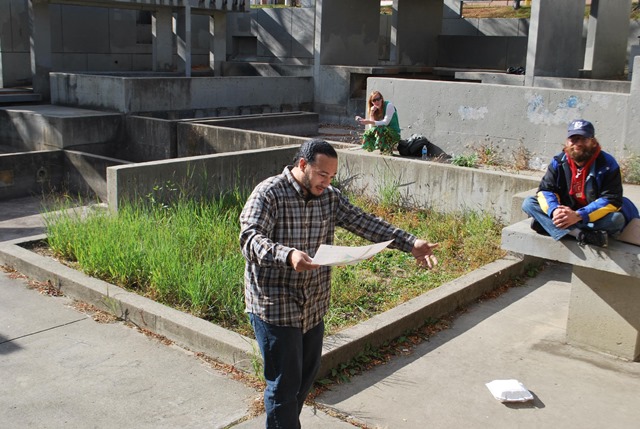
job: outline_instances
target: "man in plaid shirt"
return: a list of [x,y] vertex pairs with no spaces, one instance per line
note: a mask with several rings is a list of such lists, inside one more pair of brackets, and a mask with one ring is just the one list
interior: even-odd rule
[[373,242],[394,240],[389,247],[411,253],[422,267],[432,268],[438,263],[432,251],[438,244],[428,243],[351,204],[340,191],[331,186],[331,180],[336,176],[338,164],[337,153],[329,143],[321,140],[309,140],[302,145],[295,158],[293,166],[287,166],[281,174],[265,180],[254,189],[240,216],[241,229],[240,238],[241,249],[246,260],[245,277],[245,303],[264,362],[264,374],[267,384],[264,397],[268,428],[300,428],[299,415],[320,366],[324,328],[323,318],[330,304],[331,267],[314,264],[311,259],[321,244],[333,244],[335,227],[339,226]]

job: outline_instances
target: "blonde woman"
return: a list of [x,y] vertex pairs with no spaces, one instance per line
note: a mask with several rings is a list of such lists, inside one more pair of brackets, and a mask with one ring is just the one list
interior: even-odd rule
[[368,107],[366,119],[356,115],[355,121],[367,127],[363,135],[363,148],[368,151],[372,151],[378,149],[382,153],[391,154],[396,146],[400,139],[400,129],[398,115],[397,111],[394,106],[390,101],[385,101],[383,95],[378,91],[373,91],[369,96],[367,104]]

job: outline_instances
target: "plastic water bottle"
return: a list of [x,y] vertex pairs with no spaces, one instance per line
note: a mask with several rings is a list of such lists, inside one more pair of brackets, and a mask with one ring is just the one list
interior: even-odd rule
[[427,146],[427,145],[423,145],[421,153],[421,159],[426,161],[428,153]]

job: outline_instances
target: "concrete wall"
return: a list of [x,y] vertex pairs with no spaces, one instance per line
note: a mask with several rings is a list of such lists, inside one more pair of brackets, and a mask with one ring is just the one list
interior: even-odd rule
[[441,67],[470,68],[490,69],[504,71],[511,67],[526,67],[527,38],[516,36],[488,36],[484,37],[460,35],[447,35],[438,37],[438,52],[437,65]]
[[[379,196],[380,190],[395,186],[407,202],[417,207],[431,207],[440,211],[485,210],[507,223],[511,217],[513,195],[537,186],[541,176],[521,175],[460,167],[406,158],[384,156],[346,149],[349,145],[333,144],[339,152],[339,172],[336,179],[349,186],[351,190],[375,197]],[[299,139],[295,144],[259,150],[250,150],[113,167],[107,169],[109,207],[116,211],[119,203],[147,195],[160,185],[170,182],[182,189],[187,189],[195,196],[214,196],[221,192],[239,189],[251,189],[260,181],[272,175],[280,173],[285,165],[290,164],[303,139]],[[170,194],[159,197],[171,198]]]
[[[229,154],[219,154],[144,163],[127,166],[115,166],[107,169],[108,194],[109,209],[116,210],[122,202],[134,200],[141,196],[145,196],[154,191],[154,187],[170,182],[182,189],[188,190],[193,197],[214,197],[223,192],[241,189],[251,189],[265,178],[282,172],[284,166],[290,164],[299,147],[299,143],[294,146],[236,152]],[[158,198],[171,198],[173,195],[159,195]]]
[[31,81],[30,51],[28,21],[28,12],[25,0],[4,0],[0,2],[0,88],[12,87],[24,85]]
[[0,200],[10,199],[33,195],[48,195],[54,192],[64,192],[73,195],[80,195],[89,199],[107,200],[106,168],[110,166],[119,165],[125,163],[120,160],[73,151],[53,150],[26,152],[0,155]]
[[208,125],[179,123],[177,128],[178,156],[183,157],[239,151],[261,149],[291,145],[301,145],[307,138],[295,136],[249,131]]
[[135,116],[127,116],[126,121],[126,136],[118,157],[129,161],[138,162],[150,161],[173,158],[177,156],[176,121],[149,117]]
[[235,128],[244,130],[257,131],[268,133],[284,134],[298,136],[310,136],[318,134],[319,116],[317,113],[307,112],[291,112],[287,113],[275,113],[256,115],[248,115],[217,118],[202,120],[197,120],[197,124],[221,127]]
[[302,8],[252,9],[249,13],[241,14],[227,14],[227,28],[230,35],[227,39],[227,52],[230,60],[260,61],[295,64],[309,64],[313,63],[315,12],[315,7],[302,7]]
[[113,166],[127,164],[122,160],[74,151],[62,151],[64,158],[64,164],[63,185],[71,195],[80,195],[101,201],[107,201],[107,168]]
[[64,156],[61,150],[28,152],[8,154],[0,154],[0,200],[16,198],[32,195],[47,195],[55,189],[59,189],[62,183],[64,174]]
[[509,223],[512,215],[512,196],[519,192],[530,190],[538,185],[542,174],[535,176],[461,167],[451,165],[406,158],[383,156],[371,153],[356,152],[344,150],[340,151],[338,180],[347,182],[358,192],[375,198],[380,196],[383,190],[396,187],[406,203],[414,207],[429,207],[442,212],[451,212],[468,210],[489,212],[505,223]]
[[398,107],[403,138],[409,137],[413,133],[423,134],[438,148],[449,154],[470,154],[482,145],[492,145],[500,150],[507,160],[522,146],[527,149],[536,165],[547,163],[549,158],[560,151],[566,136],[566,126],[574,118],[586,118],[594,122],[596,133],[604,149],[619,158],[630,152],[639,153],[637,110],[633,110],[640,93],[636,89],[627,94],[499,85],[482,85],[462,82],[418,81],[384,78],[368,78],[368,91],[375,89],[379,90]]
[[313,106],[313,79],[309,77],[275,77],[271,78],[251,77],[202,77],[186,78],[174,77],[138,78],[134,77],[63,73],[51,73],[51,94],[52,104],[94,108],[129,113],[192,110],[202,109],[209,111],[218,107],[235,110],[227,114],[260,113],[264,111],[311,111]]
[[292,112],[285,114],[276,113],[203,119],[191,119],[183,121],[179,119],[165,119],[143,116],[128,116],[126,122],[126,141],[116,157],[129,161],[141,162],[207,154],[294,144],[300,140],[291,143],[290,136],[307,136],[316,135],[318,131],[318,114],[306,112]]

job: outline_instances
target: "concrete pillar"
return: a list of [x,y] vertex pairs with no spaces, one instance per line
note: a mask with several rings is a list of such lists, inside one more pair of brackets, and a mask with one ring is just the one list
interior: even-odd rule
[[554,0],[538,0],[532,3],[528,42],[525,82],[525,86],[533,86],[535,76],[579,78],[579,70],[583,67],[584,55],[582,48],[582,39],[583,19],[585,8],[585,0],[565,0],[561,2]]
[[191,77],[191,7],[189,2],[184,2],[185,6],[179,10],[177,16],[176,29],[176,33],[178,64],[177,68],[180,73],[184,73],[185,77]]
[[[378,66],[378,50],[380,31],[380,3],[369,0],[316,0],[316,50],[321,65],[370,66]],[[322,19],[323,15],[328,18]]]
[[50,87],[49,74],[52,69],[51,34],[51,28],[49,4],[47,0],[28,0],[30,41],[30,55],[33,92],[41,95],[43,100],[50,100]]
[[442,29],[442,20],[444,5],[443,0],[393,0],[394,14],[392,20],[391,36],[390,57],[392,64],[407,65],[420,65],[435,66],[437,61],[437,41]]
[[390,64],[396,65],[399,64],[399,58],[400,56],[399,51],[398,30],[399,26],[398,17],[398,12],[400,0],[393,0],[392,9],[392,15],[390,33],[389,60]]
[[226,61],[226,50],[227,46],[226,42],[227,36],[227,24],[226,13],[215,11],[209,20],[209,35],[210,39],[209,46],[209,61],[210,67],[214,72],[214,76],[221,76],[222,70],[222,63]]
[[640,55],[635,57],[633,64],[633,69],[636,70],[632,77],[627,109],[627,115],[624,124],[624,150],[634,154],[640,154],[640,141],[638,137],[640,134]]
[[591,10],[588,22],[588,29],[585,53],[584,69],[590,71],[589,77],[593,79],[605,79],[623,76],[626,61],[627,43],[630,25],[629,14],[631,8],[632,0],[591,0]]
[[[629,54],[628,73],[628,80],[632,81],[633,77],[633,71],[635,68],[634,62],[636,57],[640,56],[640,44],[636,45],[634,45],[630,46]],[[638,69],[638,73],[640,73],[640,69]]]
[[585,346],[631,361],[637,360],[640,355],[640,313],[635,305],[640,299],[640,288],[638,288],[638,277],[625,276],[574,265],[571,283],[571,294],[567,326],[567,342],[574,345]]
[[173,16],[171,10],[167,8],[162,8],[154,12],[152,18],[152,71],[170,71],[174,69],[173,58],[173,30],[172,26]]

